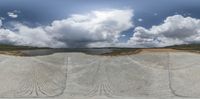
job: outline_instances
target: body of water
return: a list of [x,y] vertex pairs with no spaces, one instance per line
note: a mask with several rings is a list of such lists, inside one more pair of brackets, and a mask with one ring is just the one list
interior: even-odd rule
[[96,55],[100,55],[106,53],[112,52],[114,50],[112,49],[104,48],[100,49],[96,48],[88,49],[81,49],[77,48],[79,49],[75,48],[77,49],[41,49],[31,50],[27,50],[21,51],[22,53],[28,56],[36,56],[43,55],[47,55],[55,53],[70,52],[80,52],[88,54]]

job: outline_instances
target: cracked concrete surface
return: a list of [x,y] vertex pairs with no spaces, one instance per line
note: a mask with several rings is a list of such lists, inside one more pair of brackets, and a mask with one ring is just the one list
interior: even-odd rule
[[45,98],[56,99],[148,99],[181,99],[200,98],[200,66],[200,56],[199,54],[183,52],[148,52],[132,55],[110,57],[112,56],[96,56],[88,55],[81,53],[59,53],[45,56],[27,57],[20,57],[0,55],[0,98],[37,98],[41,99]]
[[5,56],[0,56],[5,58],[0,62],[0,89],[0,97],[10,97],[8,98],[15,97],[22,97],[26,98],[31,97],[45,97],[49,96],[49,97],[58,95],[62,93],[66,86],[65,87],[66,83],[65,75],[66,71],[63,69],[65,65],[50,63],[52,62],[46,62],[41,59],[38,59],[41,57],[31,57],[27,58],[23,57]]

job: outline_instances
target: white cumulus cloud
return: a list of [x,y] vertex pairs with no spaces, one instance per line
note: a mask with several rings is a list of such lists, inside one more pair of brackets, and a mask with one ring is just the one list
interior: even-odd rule
[[21,12],[17,10],[15,10],[13,11],[7,12],[8,16],[12,18],[17,18],[19,13]]
[[10,29],[5,29],[1,28],[0,31],[0,42],[3,43],[7,44],[22,45],[30,46],[47,47],[58,47],[62,45],[65,45],[61,42],[55,41],[52,36],[47,33],[42,27],[32,28],[26,26],[19,23],[20,24],[15,24],[14,29],[16,31],[8,30]]
[[138,21],[141,22],[144,20],[141,18],[139,18]]
[[[26,45],[30,46],[47,47],[88,47],[89,45],[93,45],[92,43],[110,43],[117,42],[122,32],[134,26],[133,25],[131,18],[132,20],[133,14],[133,10],[129,9],[124,10],[112,9],[108,9],[110,10],[97,11],[93,11],[89,13],[85,14],[75,14],[71,15],[71,17],[61,20],[57,20],[53,21],[50,25],[46,26],[40,26],[33,28],[27,26],[19,23],[15,24],[14,25],[14,29],[11,30],[7,28],[6,29],[0,28],[0,42],[18,45]],[[14,14],[8,13],[13,17]],[[94,45],[95,47],[99,47],[97,46]]]
[[143,27],[135,27],[133,35],[127,42],[120,43],[119,38],[125,36],[121,33],[133,27],[132,16],[133,18],[133,10],[129,9],[122,10],[114,9],[108,9],[110,10],[93,11],[89,13],[83,14],[74,14],[69,17],[65,19],[53,21],[50,25],[44,26],[40,26],[33,28],[27,26],[20,23],[15,23],[12,29],[8,28],[2,28],[2,22],[0,19],[0,43],[12,44],[19,45],[36,46],[41,47],[160,47],[178,44],[200,43],[200,19],[178,15],[170,16],[165,19],[164,22],[158,25],[155,25],[148,29]]
[[197,19],[189,17],[184,17],[180,15],[175,15],[173,16],[167,17],[162,24],[155,26],[153,26],[149,29],[147,29],[143,27],[136,27],[133,36],[128,42],[129,46],[142,47],[159,47],[173,45],[180,44],[199,43],[200,43],[200,19]]
[[117,41],[118,37],[120,37],[120,33],[132,27],[133,27],[131,19],[133,15],[133,14],[132,10],[107,10],[105,11],[94,11],[88,14],[82,15],[73,15],[69,18],[52,22],[51,26],[47,26],[45,29],[47,32],[52,34],[57,40],[62,42],[66,42],[67,45],[72,46],[85,46],[89,43],[98,42],[113,42]]

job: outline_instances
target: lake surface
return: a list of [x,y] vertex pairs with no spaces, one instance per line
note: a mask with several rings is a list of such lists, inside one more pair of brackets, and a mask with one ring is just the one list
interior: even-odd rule
[[76,49],[78,48],[74,49],[42,49],[32,50],[28,50],[20,51],[27,56],[36,56],[43,55],[47,55],[55,53],[71,52],[80,52],[88,54],[96,55],[100,55],[106,53],[112,52],[114,49],[102,48],[104,49],[100,48],[102,49],[95,48],[89,49],[85,48],[81,49],[83,48],[79,49],[80,48]]

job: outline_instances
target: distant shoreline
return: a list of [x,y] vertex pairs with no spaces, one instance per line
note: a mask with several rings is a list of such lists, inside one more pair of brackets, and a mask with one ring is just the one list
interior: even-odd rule
[[108,56],[117,56],[132,55],[141,53],[158,52],[187,52],[200,53],[200,52],[194,51],[183,50],[179,50],[167,48],[160,48],[162,49],[154,48],[151,48],[147,49],[130,49],[126,50],[128,49],[111,50],[99,49],[100,50],[95,49],[91,49],[88,51],[85,50],[81,51],[73,51],[53,49],[43,49],[27,50],[10,51],[0,51],[0,54],[4,55],[19,56],[25,57],[38,56],[50,55],[56,53],[84,53],[90,55]]
[[128,55],[136,54],[144,52],[167,52],[182,51],[198,53],[200,53],[200,44],[189,44],[185,45],[177,45],[160,48],[121,48],[113,47],[95,48],[54,48],[42,48],[36,47],[20,46],[4,45],[0,45],[0,54],[8,55],[19,56],[37,56],[48,55],[56,53],[69,52],[78,52],[93,55],[113,56]]

